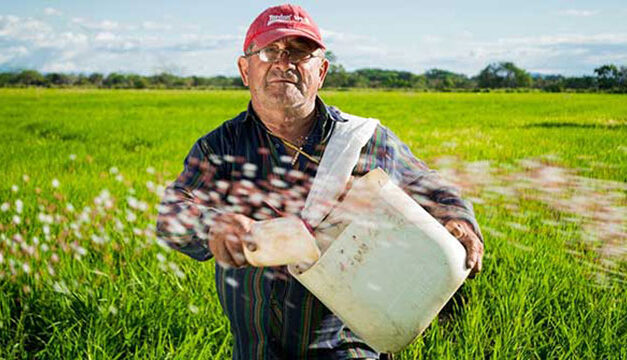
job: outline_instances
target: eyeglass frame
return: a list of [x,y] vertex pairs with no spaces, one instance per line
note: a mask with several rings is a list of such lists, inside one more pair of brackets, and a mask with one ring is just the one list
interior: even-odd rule
[[293,63],[291,64],[296,64],[307,61],[314,57],[318,57],[323,58],[325,54],[314,54],[322,48],[317,48],[306,55],[302,58],[296,61],[290,61],[289,59],[290,49],[283,49],[277,48],[273,46],[267,46],[255,51],[245,53],[243,57],[249,57],[254,55],[258,55],[262,52],[267,49],[273,48],[278,49],[279,53],[275,61],[264,61],[260,55],[260,60],[265,63],[275,63],[279,62],[282,57],[285,52],[287,55],[288,62]]

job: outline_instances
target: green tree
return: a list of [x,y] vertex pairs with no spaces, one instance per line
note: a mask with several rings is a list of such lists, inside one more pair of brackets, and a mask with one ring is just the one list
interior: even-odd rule
[[37,71],[33,70],[24,70],[19,73],[13,78],[14,84],[18,85],[29,86],[46,86],[48,83],[44,76]]
[[466,75],[454,73],[449,71],[438,69],[431,69],[425,72],[424,76],[427,82],[429,88],[441,89],[462,88],[471,88],[475,86],[469,78]]
[[61,73],[49,73],[44,76],[49,84],[55,86],[68,86],[73,84],[72,78],[69,75]]
[[89,75],[88,79],[91,84],[95,86],[99,87],[103,85],[103,81],[104,77],[103,74],[97,73],[93,73]]
[[103,85],[107,87],[114,88],[128,88],[129,86],[126,75],[121,74],[117,73],[113,72],[115,73],[110,73],[103,81]]
[[502,62],[488,65],[487,67],[483,69],[477,77],[478,86],[484,88],[506,88],[529,87],[532,85],[532,77],[524,70],[515,66],[512,62]]
[[618,87],[621,75],[619,69],[616,65],[611,64],[607,65],[604,65],[593,70],[595,74],[596,74],[599,88],[602,89],[610,89]]

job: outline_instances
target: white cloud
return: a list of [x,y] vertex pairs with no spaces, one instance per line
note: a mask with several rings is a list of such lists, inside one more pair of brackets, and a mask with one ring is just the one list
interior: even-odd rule
[[[65,24],[43,21],[35,18],[0,15],[0,70],[30,67],[41,71],[104,72],[122,71],[149,74],[160,71],[170,71],[182,75],[237,75],[235,60],[240,53],[245,29],[234,26],[232,34],[209,34],[190,26],[151,22],[121,23],[111,20],[76,18]],[[480,38],[466,30],[447,36],[429,34],[397,47],[374,37],[322,29],[323,37],[328,47],[348,70],[369,67],[404,70],[420,73],[435,67],[471,75],[475,75],[490,62],[511,61],[532,72],[554,72],[568,74],[591,73],[594,67],[607,62],[625,63],[627,59],[627,33],[569,34],[550,34],[542,36],[495,38],[490,39]]]
[[84,70],[80,68],[74,63],[70,61],[66,62],[53,62],[45,64],[40,71],[47,72],[63,72],[67,73],[72,72],[79,72]]
[[611,44],[616,45],[623,44],[627,44],[627,33],[603,33],[599,34],[588,35],[576,34],[549,35],[541,36],[498,39],[502,43],[536,45],[551,45],[570,44],[574,45],[579,44]]
[[421,38],[422,42],[427,43],[434,44],[441,43],[443,40],[443,38],[439,36],[431,35],[430,35],[426,34],[428,35],[423,35]]
[[47,15],[52,16],[58,16],[62,15],[62,12],[59,10],[51,7],[47,7],[44,9],[44,13]]
[[172,25],[165,23],[158,23],[151,21],[144,21],[142,24],[142,28],[146,30],[170,30],[173,28]]
[[95,21],[79,17],[76,17],[71,20],[73,24],[77,24],[84,28],[89,30],[108,31],[114,30],[119,28],[119,23],[111,20],[107,20]]
[[546,72],[550,69],[565,75],[573,75],[590,74],[595,67],[601,64],[611,62],[623,63],[627,57],[627,34],[619,33],[577,34],[556,34],[528,37],[514,37],[490,39],[479,39],[468,31],[446,37],[440,36],[426,35],[400,49],[392,47],[376,39],[356,40],[357,36],[331,32],[331,40],[325,39],[333,52],[337,55],[338,61],[350,70],[366,67],[375,67],[411,71],[415,73],[421,73],[431,68],[441,68],[469,75],[475,75],[489,63],[503,61],[511,61],[532,72]]
[[563,10],[558,12],[558,14],[563,16],[584,17],[590,17],[596,15],[600,13],[600,11],[596,10],[584,10],[570,9],[566,9],[568,10]]
[[11,46],[13,47],[4,48],[0,53],[0,64],[7,62],[17,57],[24,56],[28,54],[29,53],[28,49],[24,46]]
[[0,39],[28,41],[34,41],[46,38],[54,30],[49,25],[39,20],[31,18],[21,18],[16,16],[8,15],[4,16],[0,14]]

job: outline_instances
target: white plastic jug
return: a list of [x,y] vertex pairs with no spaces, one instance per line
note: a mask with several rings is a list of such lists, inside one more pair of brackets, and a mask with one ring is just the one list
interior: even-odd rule
[[301,273],[292,265],[288,266],[289,272],[370,346],[380,352],[395,352],[401,350],[425,329],[467,277],[470,271],[465,266],[466,251],[457,239],[419,205],[390,180],[383,170],[377,169],[356,181],[346,197],[319,226],[316,232],[316,241],[324,253],[313,266]]

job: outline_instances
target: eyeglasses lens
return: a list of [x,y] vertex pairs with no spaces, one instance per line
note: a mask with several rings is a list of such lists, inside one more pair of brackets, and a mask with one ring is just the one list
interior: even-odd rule
[[279,60],[283,52],[287,52],[289,62],[296,63],[305,59],[310,54],[309,52],[297,49],[290,49],[284,50],[272,47],[262,49],[259,53],[259,56],[262,61],[267,62],[271,62],[273,63]]

